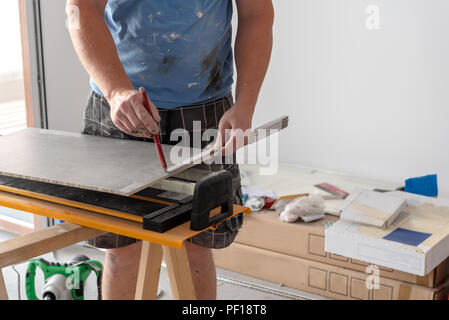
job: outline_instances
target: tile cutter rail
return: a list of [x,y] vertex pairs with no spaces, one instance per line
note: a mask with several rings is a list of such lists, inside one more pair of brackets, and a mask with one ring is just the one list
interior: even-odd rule
[[193,195],[162,190],[154,188],[147,188],[131,196],[124,196],[96,191],[7,176],[0,175],[0,191],[16,194],[28,197],[108,215],[141,223],[143,229],[163,233],[190,220],[190,230],[200,231],[212,227],[236,214],[240,213],[232,203],[232,175],[226,171],[221,171],[206,175],[196,183]]

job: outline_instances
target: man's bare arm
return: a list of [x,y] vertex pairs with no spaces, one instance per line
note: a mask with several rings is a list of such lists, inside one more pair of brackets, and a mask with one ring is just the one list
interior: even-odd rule
[[252,113],[258,98],[261,87],[267,71],[271,56],[273,41],[273,31],[274,11],[271,0],[237,0],[238,16],[238,28],[235,46],[235,56],[237,72],[236,102],[246,104]]
[[[107,0],[67,0],[67,13],[70,19],[75,19],[79,17],[79,23],[74,24],[75,27],[69,28],[74,47],[83,65],[105,96],[111,106],[111,117],[114,123],[123,131],[134,136],[148,137],[159,130],[155,121],[160,121],[159,113],[152,103],[150,102],[155,120],[150,115],[146,110],[143,104],[142,95],[135,90],[119,58],[114,41],[104,19],[104,14]],[[77,10],[73,10],[74,6]]]
[[[226,113],[220,122],[219,139],[223,139],[226,129],[240,129],[244,131],[250,128],[253,115],[261,87],[267,71],[271,56],[273,41],[273,32],[274,10],[271,0],[236,0],[238,12],[238,27],[235,48],[235,59],[237,71],[236,96],[236,101],[235,106]],[[232,148],[232,144],[236,138],[231,136],[227,142],[225,148],[227,152]]]

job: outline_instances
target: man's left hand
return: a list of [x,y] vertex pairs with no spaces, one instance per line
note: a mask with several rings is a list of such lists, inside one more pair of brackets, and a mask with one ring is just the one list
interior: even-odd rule
[[221,153],[224,155],[229,155],[235,153],[235,151],[248,143],[247,130],[251,129],[252,115],[253,117],[252,110],[255,108],[242,104],[236,103],[233,107],[224,113],[219,123],[218,135],[214,147],[217,148],[221,148]]

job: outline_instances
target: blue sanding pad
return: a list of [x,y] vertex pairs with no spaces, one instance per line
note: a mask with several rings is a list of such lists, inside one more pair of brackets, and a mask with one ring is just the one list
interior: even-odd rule
[[425,176],[407,179],[405,182],[405,187],[404,191],[407,192],[425,196],[436,197],[438,194],[437,175],[435,174]]
[[414,246],[417,246],[429,237],[432,235],[428,233],[419,232],[401,228],[398,228],[383,238],[384,239],[397,242]]

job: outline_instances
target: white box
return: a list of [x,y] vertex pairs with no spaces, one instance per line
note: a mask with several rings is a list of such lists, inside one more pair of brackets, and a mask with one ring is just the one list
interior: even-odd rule
[[325,231],[325,250],[332,253],[407,272],[421,276],[424,276],[430,272],[445,259],[449,256],[449,201],[425,197],[403,192],[391,192],[390,195],[406,200],[407,205],[404,210],[391,225],[384,229],[342,220],[335,223]]

